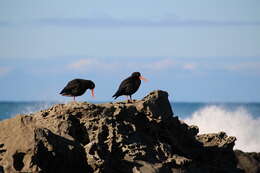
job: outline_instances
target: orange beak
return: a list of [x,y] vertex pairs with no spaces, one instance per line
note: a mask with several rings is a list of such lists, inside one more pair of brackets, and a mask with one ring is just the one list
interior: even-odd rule
[[92,97],[95,97],[94,93],[94,89],[91,89],[91,93]]
[[142,76],[140,76],[139,79],[144,81],[147,82],[148,82],[148,79],[147,79]]

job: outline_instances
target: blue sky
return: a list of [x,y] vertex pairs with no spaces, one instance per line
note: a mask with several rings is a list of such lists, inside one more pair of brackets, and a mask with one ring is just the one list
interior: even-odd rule
[[[96,101],[110,100],[121,80],[128,76],[134,71],[139,71],[150,80],[143,84],[133,98],[141,98],[146,94],[155,89],[162,89],[169,92],[171,100],[177,101],[244,102],[260,102],[260,11],[260,1],[256,0],[223,0],[179,1],[175,0],[155,1],[133,1],[129,2],[123,1],[64,1],[59,0],[47,1],[20,0],[12,1],[2,0],[0,6],[0,100],[70,100],[70,98],[60,97],[58,93],[68,81],[74,78],[81,78],[92,79],[96,84]],[[78,99],[94,101],[90,96],[90,92]]]

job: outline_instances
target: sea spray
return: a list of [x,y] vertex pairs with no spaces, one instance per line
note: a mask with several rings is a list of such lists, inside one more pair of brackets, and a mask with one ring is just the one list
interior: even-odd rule
[[49,108],[52,104],[53,106],[53,103],[47,102],[43,102],[41,103],[37,103],[30,105],[25,106],[20,109],[20,113],[23,114],[28,114],[33,113],[37,111],[43,110]]
[[221,106],[212,105],[210,106],[206,106],[193,113],[191,117],[185,119],[184,121],[189,125],[193,124],[199,126],[200,134],[207,133],[215,133],[220,131],[224,131],[230,136],[236,136],[237,140],[234,148],[242,150],[248,152],[260,152],[260,118],[255,118],[250,114],[248,110],[243,107],[239,107],[233,110],[229,110]]

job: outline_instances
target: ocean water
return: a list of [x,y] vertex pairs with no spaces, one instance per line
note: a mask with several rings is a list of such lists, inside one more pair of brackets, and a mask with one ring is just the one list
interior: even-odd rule
[[[230,136],[236,136],[237,140],[234,148],[249,152],[260,152],[260,103],[194,103],[178,102],[171,104],[175,115],[185,122],[190,125],[197,125],[200,130],[200,134],[207,133],[214,133],[224,131]],[[18,114],[27,114],[35,112],[40,110],[49,108],[52,105],[58,102],[0,102],[0,121],[6,119],[10,118]]]

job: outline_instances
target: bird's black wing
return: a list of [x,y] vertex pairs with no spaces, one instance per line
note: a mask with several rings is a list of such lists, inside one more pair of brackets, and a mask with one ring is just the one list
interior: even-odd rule
[[79,80],[75,79],[76,80],[73,80],[69,82],[68,83],[65,87],[60,93],[60,94],[65,95],[72,95],[79,90],[81,86],[81,82]]
[[132,80],[130,77],[122,81],[117,91],[113,96],[114,98],[115,96],[115,99],[120,96],[123,95],[127,95],[130,90],[132,89],[132,84],[133,86],[132,81]]

